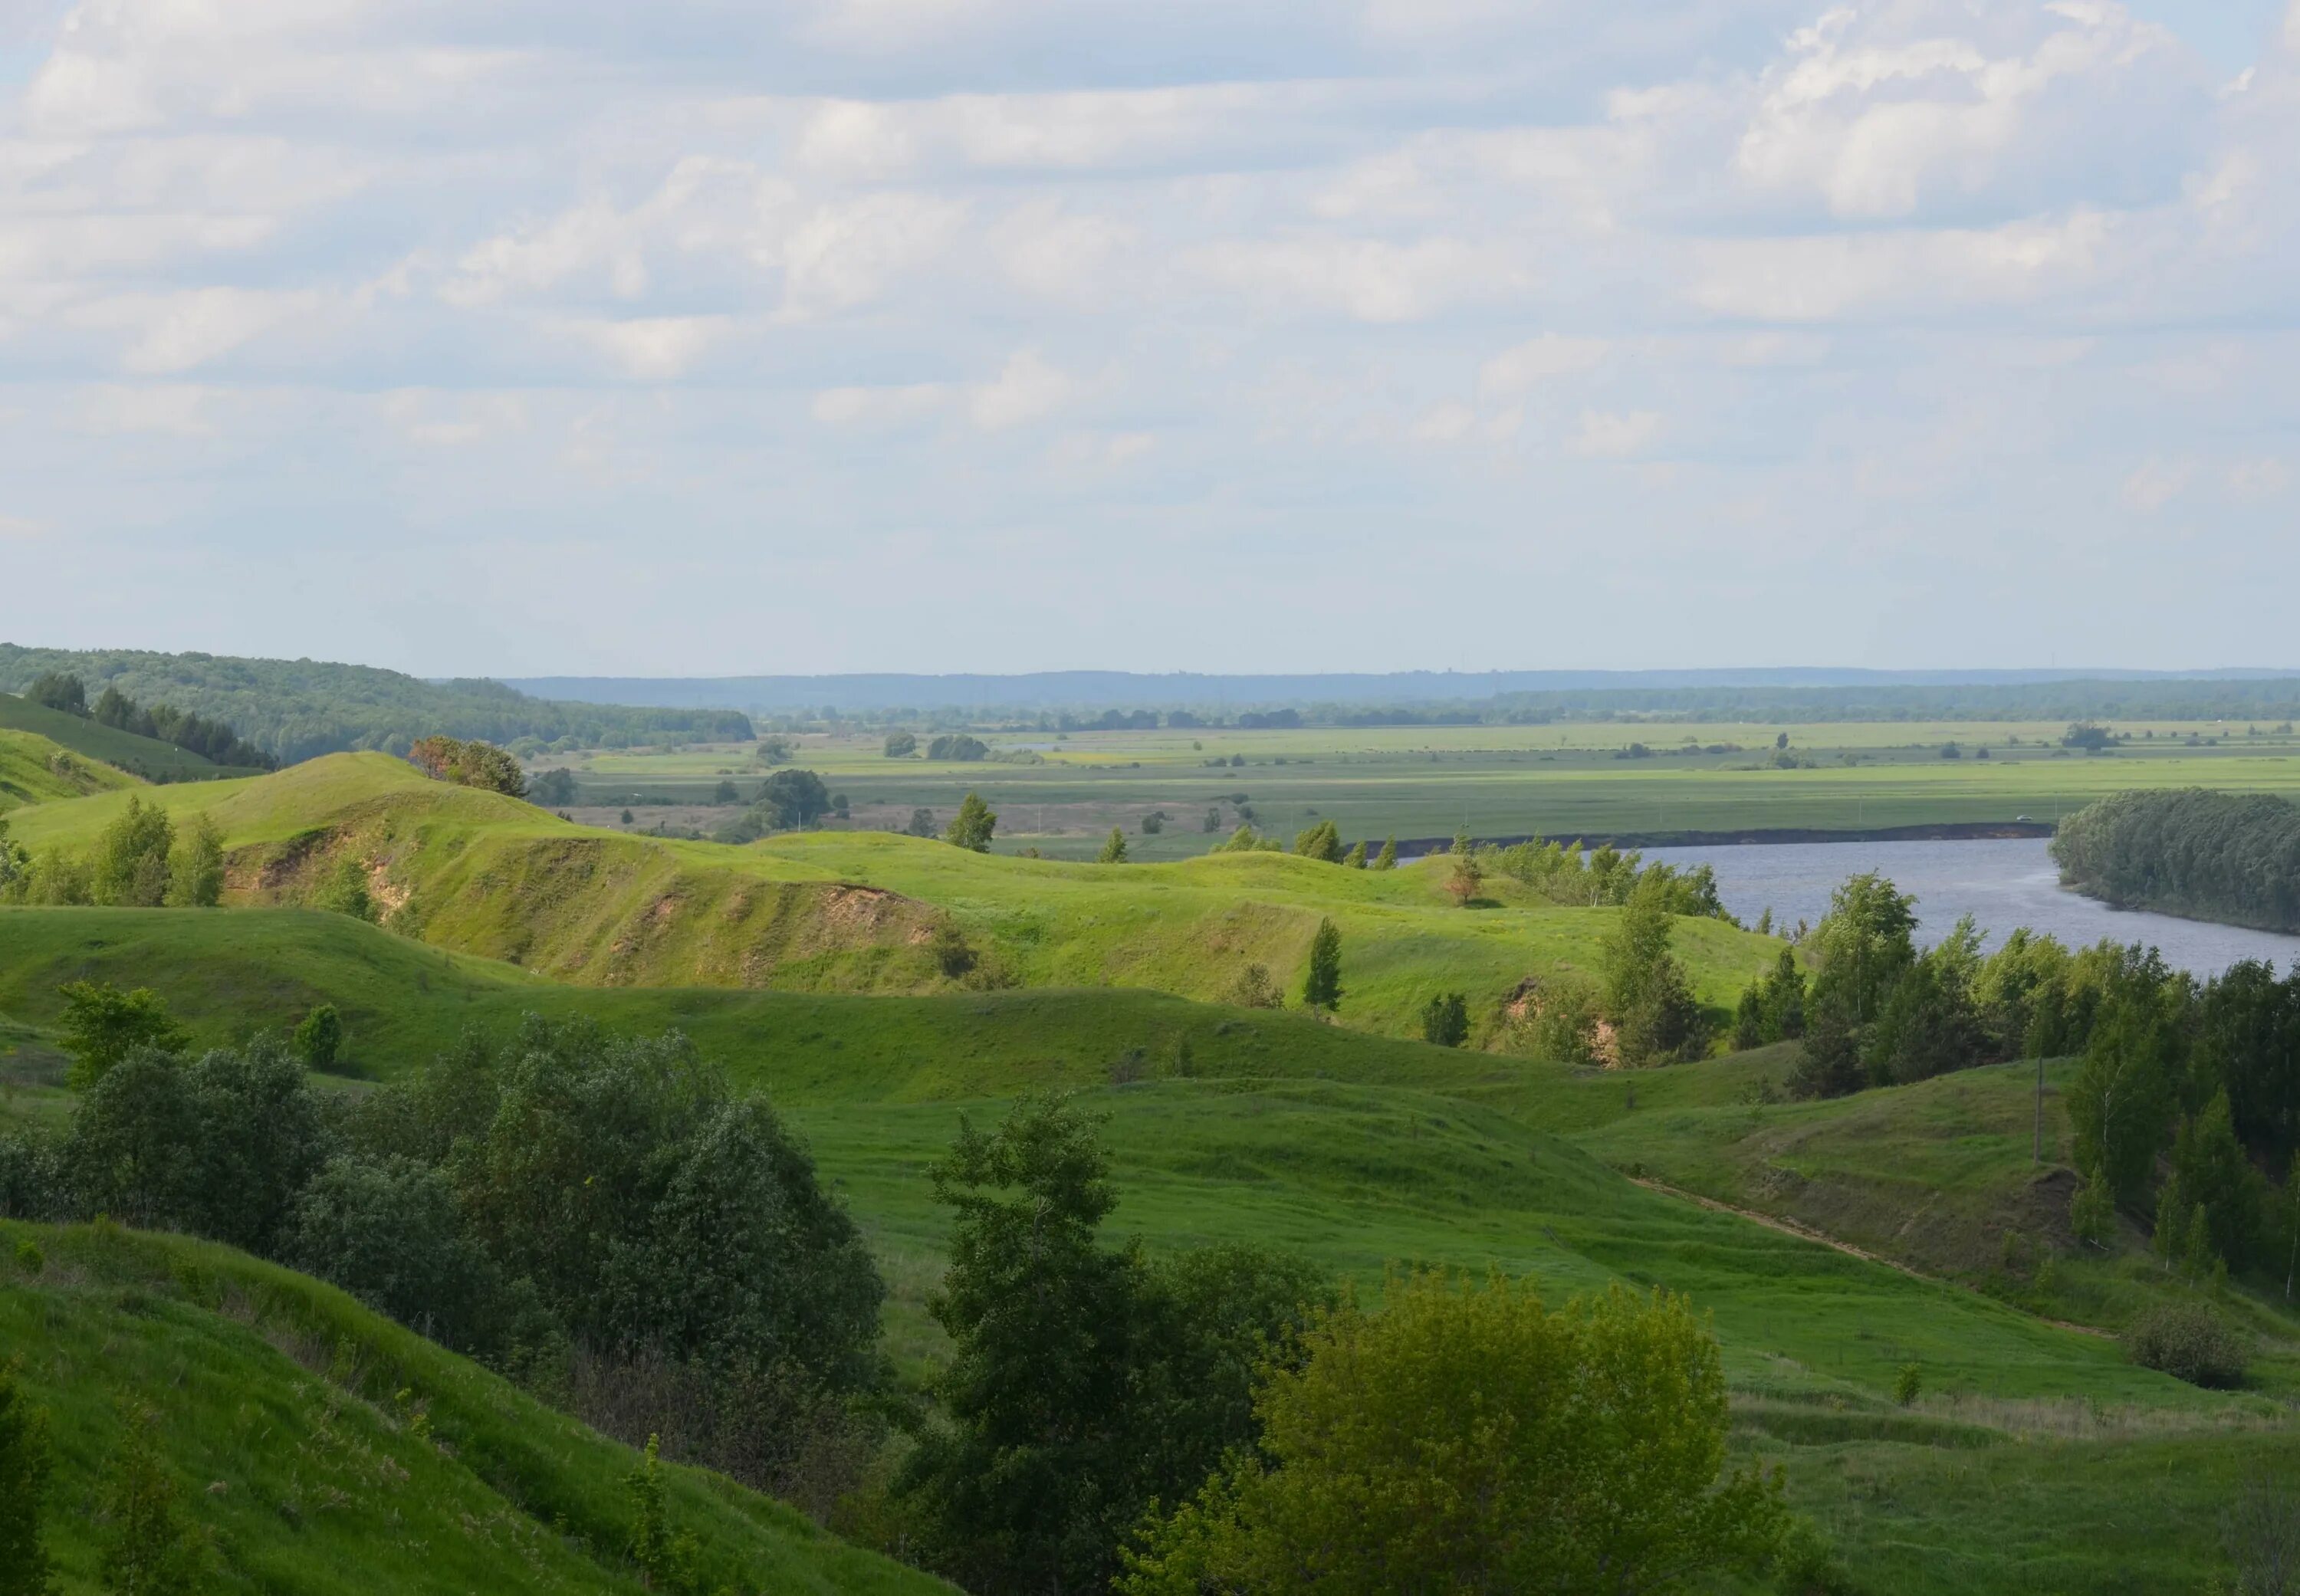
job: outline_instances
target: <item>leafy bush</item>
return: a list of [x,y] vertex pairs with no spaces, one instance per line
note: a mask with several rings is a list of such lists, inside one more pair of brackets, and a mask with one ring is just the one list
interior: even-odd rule
[[2230,1388],[2242,1384],[2248,1350],[2244,1337],[2211,1309],[2200,1302],[2176,1302],[2157,1307],[2135,1322],[2124,1337],[2128,1355],[2136,1363],[2172,1376],[2189,1384],[2208,1388]]
[[1465,995],[1458,992],[1432,994],[1421,1010],[1421,1033],[1425,1041],[1439,1046],[1459,1047],[1468,1040],[1471,1028]]

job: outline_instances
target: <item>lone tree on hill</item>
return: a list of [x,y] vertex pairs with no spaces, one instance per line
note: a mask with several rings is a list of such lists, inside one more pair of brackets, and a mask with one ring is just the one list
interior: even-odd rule
[[1370,868],[1379,870],[1392,870],[1397,867],[1398,858],[1396,837],[1392,835],[1387,840]]
[[976,793],[970,791],[965,796],[956,814],[944,834],[945,840],[953,844],[977,852],[988,852],[998,817]]
[[292,1037],[296,1053],[309,1069],[324,1072],[333,1068],[339,1058],[344,1038],[344,1028],[339,1013],[334,1005],[323,1003],[314,1008],[297,1027]]
[[1465,995],[1458,991],[1432,995],[1422,1007],[1421,1017],[1423,1038],[1427,1042],[1445,1047],[1460,1047],[1469,1039],[1470,1023]]
[[1451,854],[1449,869],[1444,888],[1458,905],[1465,908],[1477,897],[1484,877],[1484,871],[1474,852],[1457,847]]
[[1128,847],[1122,828],[1113,827],[1097,857],[1096,862],[1104,864],[1116,864],[1127,862]]
[[416,741],[409,749],[408,760],[434,779],[494,792],[516,798],[526,796],[526,779],[517,760],[506,751],[481,741],[432,736]]
[[1341,982],[1341,936],[1338,926],[1329,919],[1321,919],[1311,946],[1303,996],[1304,1005],[1314,1010],[1335,1010],[1345,993]]

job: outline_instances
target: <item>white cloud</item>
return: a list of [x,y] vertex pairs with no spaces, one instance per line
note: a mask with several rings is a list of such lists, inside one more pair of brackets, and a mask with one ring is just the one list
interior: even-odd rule
[[2283,461],[2273,456],[2238,461],[2228,469],[2227,484],[2230,496],[2241,503],[2261,503],[2280,496],[2291,483],[2291,471]]
[[1614,459],[1627,458],[1644,451],[1658,435],[1663,420],[1660,413],[1642,411],[1624,413],[1584,411],[1580,417],[1578,430],[1567,446],[1571,453],[1587,458]]
[[1534,390],[1559,378],[1577,376],[1594,370],[1605,360],[1612,345],[1605,340],[1545,333],[1493,356],[1480,366],[1476,384],[1480,400],[1491,403],[1506,403],[1523,399]]
[[604,354],[625,376],[646,381],[665,381],[683,376],[715,348],[724,345],[736,329],[733,319],[721,316],[645,318],[624,320],[586,320],[569,323],[567,331]]
[[118,362],[129,373],[170,376],[207,364],[317,307],[319,296],[307,291],[271,292],[227,287],[205,287],[170,293],[123,295],[89,302],[71,312],[68,320],[76,325],[125,334],[129,341]]
[[1185,264],[1199,278],[1287,311],[1335,313],[1373,324],[1422,320],[1454,305],[1497,300],[1527,282],[1529,269],[1504,252],[1475,245],[1461,238],[1440,237],[1402,245],[1377,239],[1304,238],[1273,241],[1234,241],[1206,246],[1185,257]]
[[2184,493],[2196,474],[2196,461],[2186,458],[2169,460],[2152,458],[2130,472],[2122,483],[2121,498],[2128,508],[2144,515],[2154,515]]
[[97,434],[148,434],[187,438],[212,436],[220,430],[215,412],[228,398],[221,390],[186,384],[147,383],[133,385],[96,385],[80,393],[74,406],[75,425],[81,430]]
[[2081,284],[2095,274],[2109,251],[2117,223],[2103,212],[2081,211],[2062,219],[2018,221],[1991,229],[1946,229],[1716,240],[1696,246],[1689,294],[1696,305],[1721,314],[1787,321],[1823,321],[1871,312],[1908,312],[2017,303]]
[[967,414],[975,426],[985,430],[1002,430],[1044,419],[1062,406],[1077,390],[1072,378],[1046,362],[1035,350],[1022,350],[1011,356],[997,378],[971,388],[966,399]]
[[883,424],[906,421],[943,408],[951,399],[952,390],[945,385],[929,383],[883,387],[847,387],[824,390],[815,395],[810,410],[816,420],[829,425]]
[[0,541],[28,542],[47,536],[50,528],[46,523],[25,518],[0,513]]

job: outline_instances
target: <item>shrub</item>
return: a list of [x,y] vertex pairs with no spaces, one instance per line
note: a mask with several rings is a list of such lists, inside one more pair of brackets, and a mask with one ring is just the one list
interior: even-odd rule
[[910,758],[917,752],[918,741],[914,734],[905,731],[898,731],[888,735],[884,741],[884,756],[890,759]]
[[1432,994],[1420,1011],[1423,1040],[1434,1044],[1447,1047],[1459,1047],[1467,1041],[1471,1030],[1465,995],[1458,992]]
[[51,1562],[41,1542],[39,1518],[47,1492],[53,1461],[46,1413],[28,1408],[13,1363],[0,1363],[0,1596],[45,1596],[51,1589]]
[[1922,1374],[1920,1366],[1914,1363],[1903,1365],[1896,1374],[1893,1389],[1893,1398],[1896,1404],[1904,1408],[1913,1405],[1921,1394],[1922,1388]]
[[1267,967],[1260,962],[1250,962],[1239,974],[1222,1000],[1237,1008],[1275,1009],[1280,1006],[1279,992]]
[[2243,1383],[2247,1350],[2243,1337],[2210,1308],[2200,1302],[2177,1302],[2157,1307],[2135,1322],[2124,1337],[2127,1351],[2134,1363],[2171,1375],[2191,1384],[2210,1388],[2231,1388]]

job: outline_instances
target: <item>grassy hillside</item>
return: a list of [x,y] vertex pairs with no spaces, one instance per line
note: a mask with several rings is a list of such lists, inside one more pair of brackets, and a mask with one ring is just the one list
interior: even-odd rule
[[[865,1227],[890,1279],[889,1351],[914,1373],[940,1346],[923,1302],[940,1269],[945,1223],[923,1176],[965,1116],[995,1118],[1023,1086],[1065,1084],[1105,1115],[1122,1200],[1112,1226],[1160,1249],[1230,1239],[1290,1246],[1377,1292],[1386,1266],[1415,1260],[1533,1274],[1558,1293],[1615,1278],[1686,1290],[1716,1319],[1735,1392],[1738,1448],[1787,1467],[1795,1500],[1821,1518],[1873,1592],[2184,1590],[2200,1585],[2218,1558],[2218,1502],[2253,1471],[2300,1468],[2292,1323],[2255,1302],[2238,1306],[2268,1342],[2252,1392],[2204,1393],[2127,1364],[2114,1341],[2047,1321],[2122,1310],[2165,1287],[2139,1255],[2059,1267],[2068,1298],[2036,1298],[2033,1257],[1999,1282],[1989,1278],[2003,1193],[2027,1153],[2017,1068],[1812,1106],[1761,1101],[1784,1061],[1765,1053],[1629,1076],[1597,1075],[1363,1035],[1296,1015],[1221,1010],[1140,991],[1028,991],[921,997],[570,987],[309,911],[23,910],[0,912],[0,1048],[12,1022],[21,1060],[46,1057],[55,980],[83,973],[156,985],[208,1041],[293,1019],[323,996],[352,1014],[354,1065],[378,1078],[396,1076],[471,1020],[508,1025],[521,1010],[589,1013],[622,1027],[688,1028],[738,1081],[772,1094]],[[1962,1275],[1930,1280],[1626,1179],[1624,1169],[1753,1209],[1777,1165],[1840,1197],[1779,1209],[1894,1251],[1893,1209],[1929,1182],[1931,1215],[1964,1226],[1916,1227],[1897,1256]],[[1927,1394],[1906,1410],[1889,1401],[1895,1374],[1915,1362]],[[0,1112],[61,1113],[62,1093],[38,1091],[0,1103]]]
[[79,754],[46,737],[35,733],[0,729],[0,815],[22,806],[65,800],[135,785],[132,777]]
[[157,739],[139,736],[41,705],[23,698],[0,693],[0,733],[34,733],[87,760],[99,761],[149,781],[203,780],[246,772],[228,771],[201,756]]
[[[67,1596],[96,1590],[98,1481],[134,1403],[157,1409],[159,1444],[186,1514],[211,1534],[223,1589],[318,1595],[483,1592],[636,1592],[643,1586],[624,1554],[633,1515],[621,1484],[636,1455],[317,1282],[209,1244],[94,1226],[59,1228],[0,1223],[0,1345],[20,1359],[29,1400],[51,1413],[58,1464],[46,1524]],[[794,1511],[713,1475],[670,1469],[672,1523],[697,1536],[710,1589],[815,1592],[923,1593],[950,1587],[825,1535]],[[29,1243],[45,1259],[28,1270],[19,1249]]]
[[[524,802],[431,782],[384,755],[323,759],[256,780],[164,791],[158,799],[176,812],[209,812],[233,848],[230,901],[246,905],[304,902],[349,858],[363,867],[393,929],[442,947],[513,962],[562,981],[596,985],[766,987],[819,992],[928,993],[967,985],[1146,987],[1204,1000],[1223,996],[1249,962],[1263,962],[1283,984],[1296,984],[1320,919],[1334,918],[1345,936],[1345,1025],[1396,1035],[1414,1034],[1420,1005],[1439,990],[1465,991],[1477,1015],[1491,1012],[1526,978],[1592,968],[1613,910],[1556,908],[1502,880],[1466,910],[1444,897],[1436,865],[1362,873],[1275,854],[1219,855],[1161,865],[1100,866],[973,854],[942,844],[879,833],[794,834],[742,849],[576,827]],[[1713,920],[1680,920],[1677,943],[1704,1001],[1723,1007],[1779,945]],[[25,811],[18,835],[32,846],[88,847],[125,799],[103,796]],[[979,962],[964,984],[944,975],[932,940],[945,923],[958,928]]]

